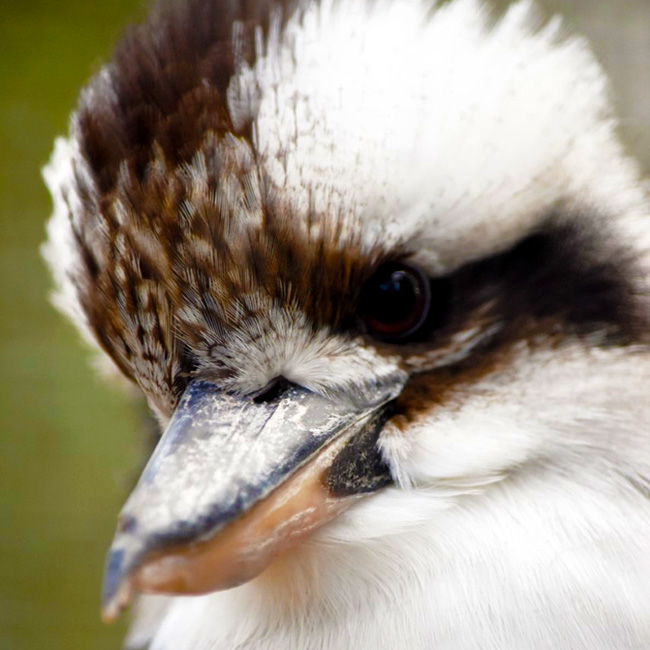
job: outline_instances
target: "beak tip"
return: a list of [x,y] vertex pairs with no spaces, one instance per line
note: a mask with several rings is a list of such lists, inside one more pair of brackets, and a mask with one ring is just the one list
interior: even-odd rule
[[101,610],[101,618],[103,622],[108,624],[113,623],[118,619],[123,611],[128,608],[131,602],[132,594],[130,581],[125,580],[120,586],[116,593],[110,597],[103,598]]
[[116,622],[123,610],[127,608],[130,604],[132,595],[131,582],[128,576],[129,569],[126,560],[126,552],[122,549],[118,549],[110,552],[107,559],[102,594],[101,619],[106,623]]
[[115,596],[115,597],[102,603],[101,618],[104,623],[110,624],[115,622],[126,608],[130,605],[131,597],[131,590],[129,584],[125,583]]

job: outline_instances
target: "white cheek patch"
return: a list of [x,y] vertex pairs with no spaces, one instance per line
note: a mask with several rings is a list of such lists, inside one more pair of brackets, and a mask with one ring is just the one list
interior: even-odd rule
[[570,464],[576,455],[583,457],[582,464],[593,453],[606,455],[621,468],[642,461],[650,465],[644,427],[638,424],[650,418],[650,401],[647,396],[650,375],[641,350],[638,360],[632,348],[588,348],[577,342],[562,348],[561,354],[554,348],[532,350],[522,343],[507,368],[495,372],[476,383],[459,386],[457,391],[442,404],[433,405],[404,431],[389,425],[381,435],[380,446],[397,482],[403,486],[430,487],[441,491],[450,486],[459,488],[479,486],[506,476],[525,463]]
[[616,136],[603,73],[583,40],[563,37],[560,20],[553,20],[541,28],[531,1],[516,2],[496,26],[490,27],[483,5],[475,0],[456,0],[432,12],[430,3],[413,0],[335,2],[324,0],[291,17],[283,33],[273,32],[253,69],[243,66],[231,85],[230,106],[235,115],[258,114],[254,123],[255,141],[266,174],[299,215],[311,212],[344,216],[350,227],[358,220],[366,245],[402,245],[416,252],[417,259],[433,272],[445,272],[467,261],[507,248],[530,230],[561,200],[617,211],[642,204],[634,165],[625,160]]

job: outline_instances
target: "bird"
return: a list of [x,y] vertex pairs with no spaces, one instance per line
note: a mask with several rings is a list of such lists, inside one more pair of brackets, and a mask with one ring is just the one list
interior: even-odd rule
[[650,646],[650,204],[642,173],[621,142],[607,78],[586,40],[527,0],[516,1],[499,15],[481,0],[162,0],[141,23],[128,27],[110,59],[83,88],[66,137],[58,138],[44,175],[55,205],[42,251],[54,278],[53,303],[77,326],[105,374],[121,377],[147,401],[161,432],[154,451],[123,509],[106,563],[102,610],[109,621],[132,604],[132,623],[124,647],[158,650],[545,650],[647,650]]

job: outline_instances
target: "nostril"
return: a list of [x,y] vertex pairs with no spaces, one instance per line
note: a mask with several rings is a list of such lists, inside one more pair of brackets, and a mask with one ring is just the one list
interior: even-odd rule
[[260,392],[253,397],[253,401],[256,403],[267,403],[273,401],[287,390],[290,386],[290,382],[280,375],[270,381]]
[[129,515],[121,515],[118,520],[117,531],[121,533],[134,533],[137,527],[137,522],[136,518]]

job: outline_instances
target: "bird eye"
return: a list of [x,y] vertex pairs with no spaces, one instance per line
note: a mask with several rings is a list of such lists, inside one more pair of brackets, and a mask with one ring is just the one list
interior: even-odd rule
[[430,306],[430,285],[428,277],[418,269],[400,263],[387,263],[380,267],[366,283],[361,294],[359,314],[369,333],[377,338],[389,341],[402,340],[415,334],[426,321]]

